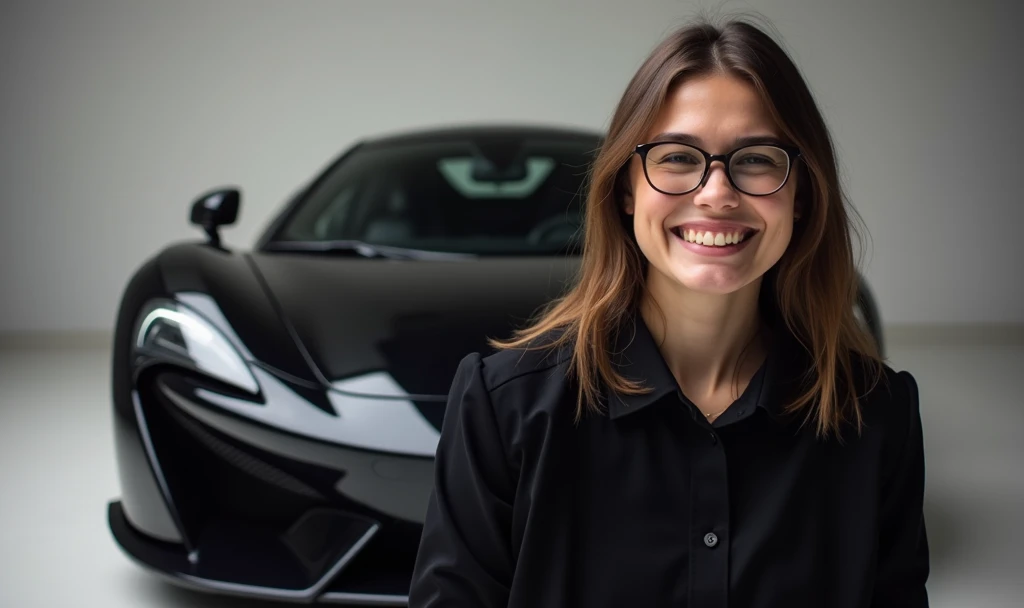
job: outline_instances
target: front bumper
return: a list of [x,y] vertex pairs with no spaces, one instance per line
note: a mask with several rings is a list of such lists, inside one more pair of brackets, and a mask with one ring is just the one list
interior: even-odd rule
[[175,584],[206,592],[299,603],[356,604],[366,606],[406,606],[407,591],[421,527],[419,514],[430,479],[432,461],[323,444],[223,412],[196,398],[195,386],[178,374],[157,374],[132,394],[133,415],[114,417],[123,495],[108,505],[108,524],[117,544],[135,562]]
[[108,523],[118,545],[136,563],[175,584],[200,591],[254,598],[300,603],[354,604],[366,606],[407,606],[407,596],[373,591],[374,581],[358,581],[347,575],[358,554],[381,528],[376,522],[339,511],[323,510],[310,513],[283,535],[276,535],[258,527],[230,521],[211,522],[207,527],[197,549],[190,553],[183,546],[151,539],[135,530],[127,518],[120,501],[112,501],[108,507]]

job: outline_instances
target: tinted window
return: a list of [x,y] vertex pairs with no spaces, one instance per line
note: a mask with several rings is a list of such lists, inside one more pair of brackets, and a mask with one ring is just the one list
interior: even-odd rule
[[585,179],[598,143],[597,139],[510,139],[506,137],[381,145],[360,149],[340,164],[304,202],[277,234],[275,241],[354,241],[432,251],[486,254],[525,254],[565,251],[579,236]]

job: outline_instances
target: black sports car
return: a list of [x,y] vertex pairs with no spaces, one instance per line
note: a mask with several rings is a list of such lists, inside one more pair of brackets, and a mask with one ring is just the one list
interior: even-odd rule
[[[404,606],[432,479],[434,454],[449,386],[459,359],[470,352],[487,350],[487,337],[504,337],[565,288],[575,272],[585,175],[602,138],[599,133],[553,128],[478,126],[403,134],[354,144],[285,206],[250,251],[230,251],[220,244],[218,228],[235,222],[241,195],[232,188],[209,193],[193,203],[191,219],[209,235],[204,241],[171,245],[140,266],[126,287],[118,313],[113,349],[112,386],[116,449],[122,496],[108,505],[108,521],[116,542],[134,561],[180,584],[208,591],[303,602]],[[865,285],[857,311],[880,340],[877,310]]]

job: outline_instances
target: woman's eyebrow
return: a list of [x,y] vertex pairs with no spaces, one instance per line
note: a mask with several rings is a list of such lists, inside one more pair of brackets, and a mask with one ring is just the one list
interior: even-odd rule
[[[686,133],[672,132],[664,132],[655,136],[651,141],[669,141],[702,147],[704,146],[704,142],[700,137]],[[747,136],[735,139],[732,143],[733,147],[740,147],[748,145],[767,144],[781,145],[785,143],[779,137],[769,133],[766,134]]]

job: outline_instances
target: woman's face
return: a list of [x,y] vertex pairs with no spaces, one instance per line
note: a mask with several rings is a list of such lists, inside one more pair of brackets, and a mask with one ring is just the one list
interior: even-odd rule
[[[634,230],[639,247],[650,263],[648,282],[664,283],[658,287],[672,287],[712,294],[730,294],[756,281],[780,259],[789,244],[793,230],[796,171],[792,169],[783,189],[768,196],[750,196],[731,186],[722,161],[712,162],[706,184],[684,195],[668,195],[653,189],[646,178],[639,154],[633,155],[630,169],[631,192],[625,202],[625,211],[633,216]],[[672,92],[661,110],[647,141],[673,140],[685,135],[690,137],[692,143],[711,154],[725,154],[740,146],[738,139],[753,137],[772,137],[781,142],[781,136],[753,88],[743,81],[731,76],[715,75],[687,81]],[[663,152],[651,151],[652,162],[661,164],[667,172],[687,170],[685,165],[694,161],[689,155],[665,157]],[[765,159],[751,156],[749,168]]]

